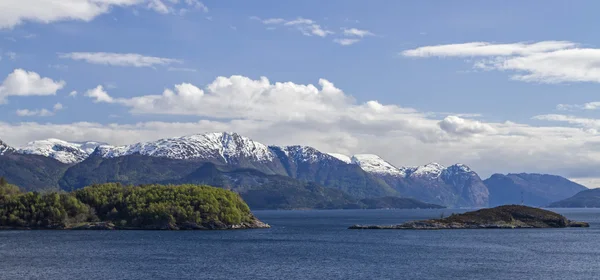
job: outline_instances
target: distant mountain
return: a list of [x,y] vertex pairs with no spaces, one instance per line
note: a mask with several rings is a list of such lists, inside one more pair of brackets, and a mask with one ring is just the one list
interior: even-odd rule
[[313,148],[304,146],[289,146],[285,147],[271,146],[270,148],[284,167],[287,175],[303,181],[314,182],[330,187],[338,189],[358,198],[393,196],[398,196],[399,193],[382,180],[366,171],[359,166],[354,164],[349,164],[329,154],[323,153]]
[[548,207],[553,208],[600,208],[600,189],[588,189],[580,192],[571,197],[549,204]]
[[487,189],[477,174],[465,165],[461,164],[453,165],[447,168],[437,163],[431,163],[426,165],[414,167],[402,167],[398,168],[386,161],[375,155],[356,155],[352,157],[352,162],[368,172],[383,180],[403,196],[415,198],[426,202],[458,207],[484,207],[488,206],[488,198],[489,194]]
[[[117,181],[130,184],[166,182],[181,180],[194,173],[201,166],[209,162],[228,173],[237,170],[254,170],[266,175],[276,175],[288,177],[306,183],[312,182],[324,187],[338,190],[357,199],[388,197],[404,197],[452,207],[483,207],[511,203],[520,203],[522,191],[526,203],[532,205],[544,205],[573,195],[584,187],[557,176],[530,174],[495,175],[483,182],[478,174],[465,165],[457,164],[446,167],[436,163],[412,167],[397,167],[376,155],[364,154],[349,156],[334,153],[328,154],[307,146],[268,146],[235,133],[221,132],[170,138],[121,146],[112,146],[96,142],[70,142],[54,139],[31,142],[17,150],[0,141],[0,156],[4,156],[4,165],[18,166],[24,170],[12,169],[11,173],[20,174],[16,180],[29,189],[60,186],[65,189],[75,189],[94,183]],[[40,159],[32,156],[44,157],[55,161]]]
[[45,140],[41,140],[29,142],[24,146],[16,149],[17,153],[43,156],[55,159],[66,164],[74,164],[84,160],[99,146],[106,143],[88,141],[90,142],[69,142],[57,139],[47,139]]
[[500,174],[495,174],[483,181],[490,192],[490,206],[495,206],[507,204],[520,204],[522,197],[524,204],[532,206],[544,206],[556,201],[562,200],[570,197],[583,190],[587,190],[587,188],[563,177],[553,175],[520,173],[521,174],[510,174],[506,175]]

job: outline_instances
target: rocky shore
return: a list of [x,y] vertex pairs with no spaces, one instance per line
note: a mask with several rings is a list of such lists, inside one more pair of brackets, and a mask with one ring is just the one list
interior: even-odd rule
[[230,225],[218,222],[214,222],[198,224],[194,223],[178,224],[166,224],[150,225],[142,227],[124,227],[116,225],[111,222],[96,222],[82,223],[74,225],[54,225],[42,227],[0,227],[0,230],[223,230],[246,229],[265,229],[271,226],[258,220],[253,221],[253,222]]
[[402,229],[425,230],[450,229],[504,229],[527,228],[554,228],[577,227],[589,227],[589,223],[572,221],[561,215],[554,212],[542,209],[525,206],[515,205],[506,205],[493,208],[484,209],[460,214],[454,214],[446,218],[417,221],[412,221],[397,225],[355,225],[348,228],[351,229]]
[[271,226],[258,220],[250,223],[243,223],[235,225],[228,225],[221,223],[207,223],[201,224],[191,223],[176,225],[171,224],[157,225],[150,225],[142,227],[124,227],[113,224],[115,223],[109,222],[83,223],[75,225],[55,225],[43,227],[0,227],[0,230],[220,230],[243,229],[260,229],[271,228]]

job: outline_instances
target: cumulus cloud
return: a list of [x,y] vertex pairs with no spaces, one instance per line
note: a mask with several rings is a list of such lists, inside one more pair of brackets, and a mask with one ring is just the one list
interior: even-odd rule
[[258,17],[251,17],[251,19],[256,20],[266,25],[279,25],[283,26],[292,27],[297,30],[301,32],[304,36],[312,36],[325,37],[331,34],[334,34],[334,32],[330,30],[324,28],[315,21],[313,20],[300,17],[290,20],[279,18],[274,18],[262,19]]
[[255,80],[242,76],[232,76],[230,77],[219,77],[203,88],[187,83],[178,84],[172,89],[167,89],[158,95],[146,95],[129,98],[116,98],[111,96],[100,86],[88,91],[86,95],[92,98],[97,102],[114,103],[131,108],[131,112],[138,114],[192,115],[196,116],[227,119],[233,118],[271,121],[278,120],[300,121],[313,120],[322,122],[353,121],[357,123],[371,121],[405,123],[413,114],[418,115],[413,109],[400,107],[393,105],[383,105],[374,100],[363,103],[357,103],[355,99],[345,93],[328,80],[320,79],[317,86],[310,84],[297,84],[290,82],[278,82],[272,83],[265,77]]
[[7,28],[12,28],[26,21],[31,21],[41,23],[49,23],[68,20],[86,21],[87,22],[92,20],[98,16],[109,12],[116,7],[123,7],[144,6],[159,13],[173,13],[178,9],[198,9],[206,12],[208,9],[203,3],[197,0],[169,0],[164,2],[160,0],[65,0],[59,1],[37,0],[4,0],[0,2],[0,29]]
[[18,109],[16,112],[17,115],[23,117],[31,117],[35,116],[44,117],[54,116],[56,112],[57,112],[64,109],[64,107],[61,103],[57,103],[53,106],[52,110],[44,109],[31,110],[27,109]]
[[456,116],[448,116],[438,123],[440,128],[448,133],[458,135],[474,135],[481,134],[494,133],[495,129],[490,126],[490,125],[476,121],[466,119]]
[[600,49],[592,48],[581,48],[577,43],[566,41],[543,41],[535,43],[525,43],[497,44],[485,42],[477,42],[419,47],[415,49],[405,50],[401,54],[407,57],[487,57],[474,61],[474,67],[479,69],[490,70],[511,71],[515,73],[511,78],[518,81],[548,83],[577,82],[600,82]]
[[79,60],[94,64],[117,66],[142,67],[152,67],[158,65],[167,65],[177,63],[181,63],[184,61],[177,59],[148,56],[132,53],[117,53],[95,52],[96,53],[88,52],[74,52],[72,53],[59,54],[59,57],[65,59]]
[[0,86],[0,104],[6,102],[6,98],[9,96],[34,96],[55,95],[57,91],[63,88],[67,84],[63,81],[55,81],[50,78],[42,77],[37,73],[28,71],[21,69],[15,69],[12,73],[8,75]]
[[104,89],[102,85],[98,85],[96,88],[86,91],[85,95],[94,99],[96,103],[102,102],[109,103],[113,103],[114,99],[108,95],[108,94]]

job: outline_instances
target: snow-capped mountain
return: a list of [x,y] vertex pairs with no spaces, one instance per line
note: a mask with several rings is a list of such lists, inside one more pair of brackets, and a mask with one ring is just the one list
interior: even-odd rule
[[10,146],[1,140],[0,141],[0,155],[2,155],[7,152],[10,151],[14,151],[14,149]]
[[403,177],[407,176],[407,168],[398,168],[384,160],[380,157],[376,155],[370,154],[358,154],[351,157],[350,163],[355,164],[359,166],[367,172],[380,175],[387,175]]
[[[86,164],[85,159],[92,155],[96,160],[88,162],[93,165],[99,161],[107,161],[107,166],[120,163],[116,158],[134,156],[126,159],[131,163],[127,168],[137,168],[136,166],[158,162],[165,165],[172,164],[186,167],[174,172],[190,172],[201,167],[203,163],[210,163],[230,169],[254,169],[268,175],[282,175],[339,189],[357,198],[397,195],[412,197],[429,202],[454,206],[487,206],[487,189],[481,190],[482,183],[478,175],[463,164],[453,165],[447,168],[437,163],[430,163],[422,166],[410,167],[397,167],[376,155],[368,154],[359,154],[351,156],[332,153],[324,153],[314,148],[305,146],[268,146],[235,133],[223,132],[192,135],[138,143],[122,146],[111,146],[96,142],[75,143],[54,139],[33,141],[15,151],[19,153],[40,155],[52,158],[67,164]],[[154,161],[142,158],[135,159],[136,156],[142,156],[167,159]],[[11,148],[1,142],[0,153]],[[190,163],[171,163],[173,160],[186,160]],[[95,166],[89,166],[78,171],[94,170]],[[102,172],[113,177],[109,171]],[[165,173],[160,178],[171,175]]]
[[80,162],[84,160],[100,145],[105,144],[103,143],[90,141],[88,142],[69,142],[52,138],[50,139],[33,141],[28,143],[24,146],[16,149],[16,153],[39,155],[53,158],[63,163],[72,164]]
[[213,133],[163,139],[150,142],[144,142],[123,146],[100,146],[98,151],[104,158],[110,158],[136,154],[158,157],[164,157],[174,159],[212,159],[216,157],[227,163],[238,160],[241,158],[246,158],[262,162],[267,161],[271,161],[275,158],[267,146],[235,133],[224,133]]
[[446,168],[445,167],[438,163],[432,162],[434,163],[429,163],[425,165],[411,168],[408,168],[408,176],[412,177],[427,178],[432,179],[439,178],[442,173],[445,172]]
[[352,163],[352,159],[349,156],[337,153],[327,153],[331,156],[347,164],[351,164]]

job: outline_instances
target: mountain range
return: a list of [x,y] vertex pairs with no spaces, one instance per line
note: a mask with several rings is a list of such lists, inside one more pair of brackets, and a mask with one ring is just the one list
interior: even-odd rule
[[[522,192],[531,189],[532,197],[527,204],[542,205],[569,197],[586,188],[561,177],[525,177],[512,185],[498,173],[485,181],[466,165],[458,163],[447,167],[434,163],[413,167],[396,167],[377,155],[363,154],[350,156],[322,152],[308,146],[268,146],[235,133],[224,132],[192,135],[122,146],[113,146],[94,141],[82,142],[69,142],[57,139],[50,139],[30,142],[23,147],[14,148],[0,141],[0,176],[4,176],[8,181],[29,190],[37,190],[47,188],[72,190],[96,183],[119,182],[127,184],[174,183],[202,183],[235,190],[239,192],[250,205],[256,208],[339,208],[370,207],[367,202],[378,205],[372,199],[399,202],[391,197],[411,198],[430,203],[453,207],[483,207],[521,198]],[[515,177],[510,173],[507,178]]]

